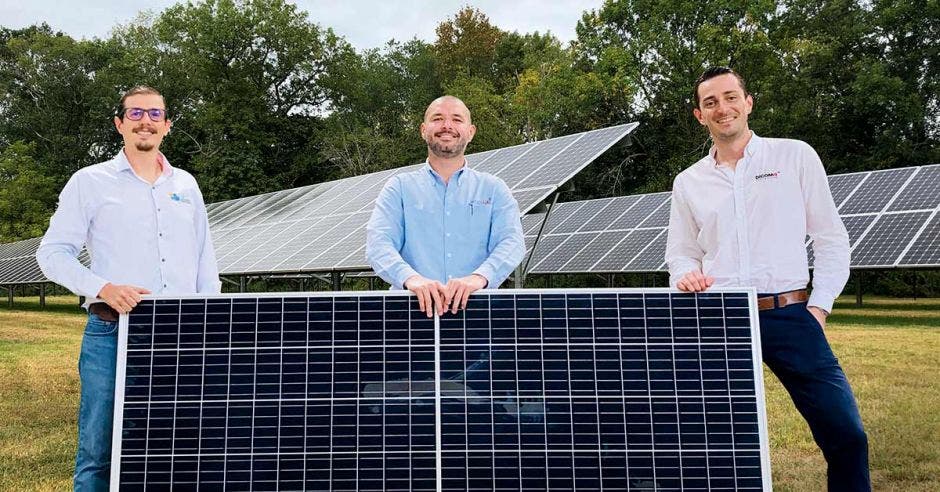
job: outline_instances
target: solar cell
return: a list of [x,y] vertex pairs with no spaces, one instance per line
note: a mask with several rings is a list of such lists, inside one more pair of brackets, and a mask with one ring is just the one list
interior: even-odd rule
[[552,229],[552,233],[556,234],[563,233],[573,233],[583,226],[585,222],[590,220],[613,199],[609,198],[604,198],[602,199],[588,200],[574,213],[565,220]]
[[900,262],[900,265],[919,266],[940,266],[940,213],[935,213],[932,218],[911,244]]
[[658,270],[664,262],[665,250],[666,248],[667,234],[665,229],[653,229],[659,233],[645,249],[624,268],[624,271],[649,272]]
[[275,267],[275,271],[299,271],[308,263],[322,253],[324,248],[332,246],[337,240],[349,232],[342,224],[347,224],[351,230],[354,224],[363,224],[368,218],[368,214],[361,213],[350,216],[328,216],[309,230],[298,235],[297,245],[307,238],[308,242],[296,249],[285,250],[284,254],[286,258]]
[[623,271],[628,264],[652,241],[661,233],[661,230],[655,229],[643,229],[641,230],[635,230],[625,234],[624,239],[613,248],[610,252],[605,255],[592,267],[590,271],[595,272],[616,272]]
[[666,199],[670,197],[672,193],[656,193],[654,194],[642,195],[638,202],[629,209],[610,226],[610,229],[632,229],[645,219],[663,203]]
[[669,222],[671,203],[671,194],[662,204],[637,226],[639,228],[662,227],[667,227]]
[[940,165],[919,167],[917,173],[889,207],[888,211],[927,210],[931,210],[940,206]]
[[529,272],[536,273],[552,273],[556,272],[575,255],[597,236],[597,232],[580,234],[567,235],[565,240],[554,250],[550,253],[542,257],[541,261],[531,267]]
[[[877,218],[877,214],[842,217],[843,223],[849,236],[849,242],[851,248],[854,245],[867,229],[870,224]],[[812,247],[812,241],[807,245],[808,259],[808,265],[813,267],[815,256]]]
[[521,182],[530,174],[540,168],[568,146],[574,143],[584,134],[574,134],[541,141],[536,143],[535,147],[530,150],[513,162],[512,166],[500,170],[497,174],[512,189],[522,189]]
[[548,196],[555,191],[555,187],[544,187],[532,189],[512,191],[513,196],[516,200],[520,210],[520,213],[525,214],[537,205]]
[[[367,214],[363,214],[357,219],[350,218],[350,220],[361,220],[361,227],[355,228],[350,225],[344,224],[334,229],[337,233],[335,243],[318,256],[305,265],[303,269],[317,270],[324,269],[331,269],[338,263],[349,256],[350,250],[350,245],[364,245],[366,241],[367,230],[366,229],[366,223],[369,217]],[[345,237],[340,237],[343,233],[349,233]]]
[[534,249],[528,253],[522,263],[522,267],[528,265],[528,271],[529,271],[544,258],[552,253],[558,245],[562,243],[569,236],[565,235],[553,235],[551,236],[543,236],[538,243],[534,245]]
[[573,145],[566,148],[540,168],[536,170],[532,170],[526,178],[521,181],[517,187],[522,188],[550,185],[565,181],[637,127],[638,123],[631,123],[597,130],[586,133]]
[[545,217],[545,213],[541,213],[537,214],[531,214],[523,215],[521,218],[524,235],[532,235],[537,234],[540,227]]
[[828,177],[829,186],[835,204],[837,209],[842,203],[870,173],[868,172],[855,173],[836,175],[832,175]]
[[613,249],[616,244],[623,240],[625,234],[621,231],[610,231],[597,234],[594,239],[579,252],[570,254],[571,259],[558,270],[562,272],[587,272],[601,258]]
[[578,211],[582,207],[588,202],[584,201],[581,201],[579,202],[571,202],[557,203],[549,210],[545,228],[543,230],[543,234],[551,234],[555,229]]
[[618,490],[649,488],[660,490],[771,490],[759,343],[751,334],[756,329],[753,293],[724,291],[695,295],[656,290],[497,291],[474,294],[464,312],[432,319],[419,314],[413,298],[397,293],[325,294],[147,299],[121,320],[111,489],[190,489],[263,490]]
[[499,172],[509,166],[521,156],[534,148],[537,142],[533,142],[505,148],[498,149],[495,155],[491,156],[485,161],[475,166],[478,171],[485,172],[499,176]]
[[624,197],[616,197],[604,208],[591,219],[586,222],[579,230],[580,232],[595,231],[603,231],[609,229],[611,225],[639,199],[641,195],[633,195]]
[[881,215],[867,233],[852,250],[852,265],[856,267],[867,266],[892,266],[931,214],[930,212],[907,212],[903,213]]
[[843,215],[877,212],[882,211],[889,202],[893,198],[917,168],[904,168],[872,172],[864,182],[856,190],[839,209],[839,213]]

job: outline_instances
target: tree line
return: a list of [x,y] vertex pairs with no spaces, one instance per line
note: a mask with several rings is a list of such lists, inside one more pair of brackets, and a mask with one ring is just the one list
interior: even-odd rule
[[162,148],[172,163],[195,174],[209,203],[421,162],[426,152],[417,131],[427,104],[442,93],[454,94],[467,102],[479,131],[468,152],[480,151],[633,121],[641,123],[629,147],[616,148],[581,174],[564,200],[668,190],[676,173],[699,158],[709,146],[707,135],[691,115],[691,85],[706,66],[728,64],[744,75],[756,102],[750,125],[758,134],[803,139],[816,148],[831,174],[935,163],[940,161],[940,3],[930,0],[711,0],[607,0],[598,10],[584,12],[576,27],[577,38],[565,45],[549,32],[512,33],[495,26],[481,10],[466,6],[437,25],[435,41],[391,40],[379,49],[358,50],[312,16],[283,0],[203,0],[143,14],[102,39],[76,40],[44,24],[20,29],[0,28],[0,241],[7,242],[41,235],[54,208],[58,191],[76,169],[111,158],[122,146],[111,122],[119,94],[135,84],[150,84],[165,93],[174,127]]

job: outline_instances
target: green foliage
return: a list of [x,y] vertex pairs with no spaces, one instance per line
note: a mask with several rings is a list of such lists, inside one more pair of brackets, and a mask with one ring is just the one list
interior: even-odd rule
[[[617,146],[580,174],[563,200],[669,190],[674,175],[704,155],[711,143],[692,113],[691,86],[706,66],[728,64],[744,75],[756,102],[750,125],[758,134],[803,139],[815,147],[831,173],[940,163],[940,3],[933,0],[758,0],[754,1],[610,0],[583,15],[576,27],[577,39],[564,46],[552,34],[505,32],[478,9],[467,5],[438,25],[433,43],[414,39],[360,52],[287,0],[205,0],[178,4],[158,13],[145,13],[104,39],[77,41],[44,25],[0,30],[0,149],[25,141],[39,177],[48,177],[57,191],[76,169],[114,156],[122,144],[110,121],[119,95],[134,84],[150,84],[164,92],[175,127],[162,148],[173,164],[195,173],[209,202],[414,164],[424,159],[427,151],[418,131],[427,103],[448,92],[466,100],[479,131],[468,151],[474,152],[639,120],[631,147]],[[42,202],[47,214],[54,206],[54,195],[33,194]],[[901,292],[900,283],[885,286]]]
[[53,180],[42,174],[32,154],[35,146],[18,141],[0,151],[0,242],[10,242],[27,239],[41,235],[47,226],[50,212],[49,203],[54,199]]

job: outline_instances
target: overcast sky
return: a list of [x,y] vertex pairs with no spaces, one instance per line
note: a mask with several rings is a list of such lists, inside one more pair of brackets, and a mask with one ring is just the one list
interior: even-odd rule
[[[472,5],[485,13],[493,24],[506,31],[533,32],[551,32],[563,42],[575,39],[575,25],[585,10],[599,9],[604,0],[487,0],[459,1],[391,0],[377,1],[355,0],[300,0],[293,2],[308,12],[309,19],[324,27],[330,27],[359,50],[382,46],[390,39],[405,41],[416,36],[427,41],[434,41],[434,28],[442,21],[453,16],[463,5]],[[81,1],[70,4],[57,0],[0,0],[0,26],[11,28],[18,28],[43,22],[76,38],[106,38],[118,24],[125,24],[136,17],[140,10],[149,10],[158,13],[178,1],[156,0],[137,4],[126,0],[95,0]]]

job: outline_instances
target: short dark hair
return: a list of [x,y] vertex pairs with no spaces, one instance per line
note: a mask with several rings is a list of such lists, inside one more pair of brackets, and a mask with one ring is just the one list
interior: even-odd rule
[[692,96],[695,108],[700,108],[700,101],[698,91],[699,86],[704,82],[715,77],[727,74],[732,74],[738,81],[741,88],[746,96],[750,95],[746,87],[745,79],[738,73],[731,68],[726,66],[715,66],[707,69],[701,74],[694,84]]
[[126,91],[122,96],[116,110],[116,116],[123,119],[125,107],[124,105],[127,98],[136,95],[144,95],[148,94],[160,96],[164,101],[164,106],[166,106],[165,98],[159,91],[152,87],[145,85],[138,85]]

